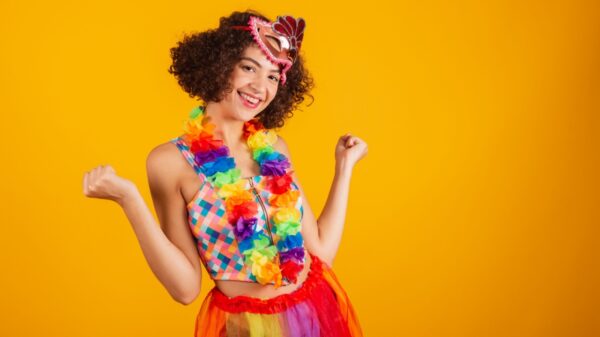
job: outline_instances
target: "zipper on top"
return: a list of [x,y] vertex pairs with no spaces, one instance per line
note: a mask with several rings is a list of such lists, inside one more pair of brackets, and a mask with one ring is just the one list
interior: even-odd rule
[[263,201],[260,195],[255,187],[253,180],[253,176],[246,179],[248,179],[250,183],[251,188],[258,199],[266,218],[267,229],[272,243],[275,244],[270,225],[270,221],[268,213]]

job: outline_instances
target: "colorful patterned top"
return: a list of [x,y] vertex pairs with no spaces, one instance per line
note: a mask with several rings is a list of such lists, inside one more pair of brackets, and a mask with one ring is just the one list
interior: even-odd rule
[[[182,136],[171,139],[201,179],[201,185],[192,200],[187,206],[188,214],[188,222],[196,241],[200,257],[211,278],[215,280],[234,280],[258,283],[248,266],[244,264],[244,258],[238,247],[232,226],[228,222],[224,202],[216,193],[216,189],[206,177],[194,160],[194,155]],[[252,177],[244,178],[247,188],[253,187],[254,193],[261,207],[258,208],[259,216],[257,226],[268,236],[267,223],[267,214],[270,218],[272,207],[268,204],[272,193],[263,186],[264,175],[260,175]],[[300,196],[296,203],[296,207],[300,212],[302,220],[303,214],[302,198]],[[299,190],[298,185],[292,181],[291,185],[293,190]],[[291,284],[284,279],[282,285]]]

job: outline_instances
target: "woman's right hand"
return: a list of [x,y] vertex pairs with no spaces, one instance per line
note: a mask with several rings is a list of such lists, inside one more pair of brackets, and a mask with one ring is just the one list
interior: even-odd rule
[[114,169],[109,165],[100,165],[85,173],[83,180],[83,189],[84,195],[88,197],[112,200],[121,203],[126,198],[130,196],[135,192],[136,188],[134,183],[117,175]]

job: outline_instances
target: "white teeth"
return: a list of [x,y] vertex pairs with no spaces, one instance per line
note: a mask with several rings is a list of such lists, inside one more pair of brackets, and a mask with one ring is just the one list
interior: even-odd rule
[[253,104],[255,104],[259,102],[259,99],[255,98],[254,98],[243,93],[240,93],[241,96],[248,101]]

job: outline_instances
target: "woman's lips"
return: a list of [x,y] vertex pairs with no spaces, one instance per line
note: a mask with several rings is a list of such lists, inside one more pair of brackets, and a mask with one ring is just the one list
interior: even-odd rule
[[[260,98],[259,100],[258,98],[256,103],[253,103],[244,98],[241,92],[238,91],[238,95],[240,98],[243,104],[247,107],[253,109],[257,108],[261,102]],[[243,93],[243,94],[251,97],[253,97],[244,93]]]

